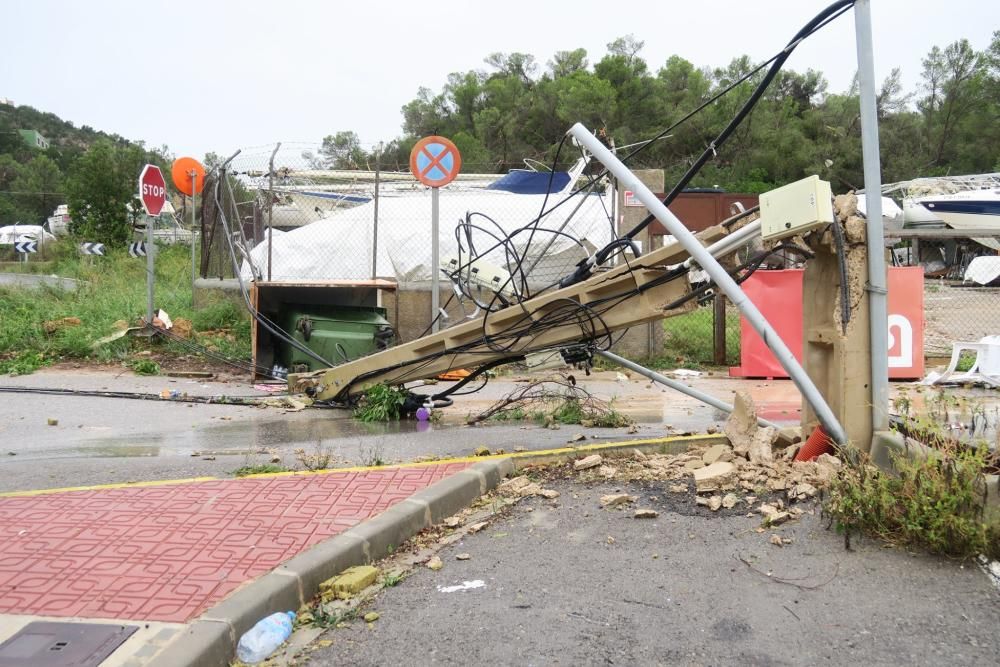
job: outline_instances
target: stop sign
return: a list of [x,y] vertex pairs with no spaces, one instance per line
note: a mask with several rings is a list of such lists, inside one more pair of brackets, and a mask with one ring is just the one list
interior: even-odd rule
[[156,165],[146,164],[139,177],[139,195],[146,213],[152,216],[158,216],[164,206],[166,197],[165,181],[160,169]]

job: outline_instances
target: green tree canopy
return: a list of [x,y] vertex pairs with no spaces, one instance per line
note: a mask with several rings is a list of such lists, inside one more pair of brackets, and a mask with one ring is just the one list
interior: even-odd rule
[[70,233],[87,241],[104,243],[110,246],[122,246],[128,243],[131,231],[140,210],[136,197],[139,173],[149,157],[143,149],[134,145],[117,146],[107,140],[98,140],[73,165],[66,182],[66,192],[71,218]]

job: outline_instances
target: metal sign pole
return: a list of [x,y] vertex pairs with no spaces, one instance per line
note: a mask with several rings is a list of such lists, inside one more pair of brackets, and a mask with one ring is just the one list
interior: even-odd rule
[[193,170],[189,173],[191,180],[191,188],[190,205],[191,211],[190,215],[191,223],[191,235],[190,239],[191,245],[191,287],[192,291],[191,298],[191,303],[193,309],[195,306],[195,283],[197,278],[196,261],[196,243],[198,238],[195,227],[196,223],[195,210],[195,204],[196,182],[197,172]]
[[378,235],[379,209],[380,183],[380,155],[382,146],[381,143],[376,147],[375,162],[375,174],[373,204],[373,224],[372,247],[372,260],[371,279],[375,280],[377,276]]
[[438,278],[439,270],[439,187],[431,187],[431,194],[432,209],[431,228],[431,314],[433,325],[432,329],[434,333],[438,332],[440,327],[439,312],[440,307]]
[[888,430],[888,348],[887,283],[884,235],[881,201],[881,181],[874,67],[870,0],[859,0],[854,6],[857,49],[863,167],[867,209],[868,280],[871,351],[872,397],[872,422],[874,431]]
[[150,215],[146,215],[147,271],[147,311],[146,324],[151,327],[153,323],[154,281],[154,256],[155,252],[153,228],[155,218]]

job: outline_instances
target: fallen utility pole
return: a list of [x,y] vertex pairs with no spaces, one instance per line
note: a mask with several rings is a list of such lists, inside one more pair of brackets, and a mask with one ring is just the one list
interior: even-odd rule
[[[398,384],[435,376],[450,369],[478,367],[494,361],[512,358],[531,352],[590,342],[611,332],[685,313],[696,307],[694,299],[683,300],[692,290],[685,276],[663,281],[670,268],[683,263],[690,255],[681,245],[674,243],[571,286],[549,292],[479,318],[369,356],[331,368],[306,374],[289,374],[289,391],[309,393],[315,400],[346,400],[379,383]],[[595,332],[578,321],[546,326],[546,322],[564,312],[570,304],[583,308],[599,303],[612,296],[619,300],[601,316],[599,330]],[[487,338],[502,336],[513,328],[530,327],[537,324],[540,328],[538,333],[525,334],[501,349]],[[697,242],[713,243],[727,238],[728,230],[722,226],[713,226],[699,233]],[[682,305],[666,310],[666,306],[682,301]]]

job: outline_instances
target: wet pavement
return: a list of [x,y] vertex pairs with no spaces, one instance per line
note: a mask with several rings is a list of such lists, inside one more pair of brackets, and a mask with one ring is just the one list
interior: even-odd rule
[[[480,393],[456,398],[454,405],[442,411],[443,421],[427,425],[408,420],[390,424],[365,424],[352,419],[348,410],[308,409],[295,413],[278,408],[149,400],[2,393],[0,399],[0,492],[33,489],[206,476],[223,477],[244,466],[273,463],[293,470],[322,458],[332,467],[413,461],[425,457],[467,456],[482,445],[492,450],[541,449],[562,446],[581,433],[591,442],[664,436],[684,432],[700,432],[723,423],[724,414],[693,399],[640,378],[625,380],[614,371],[577,376],[578,384],[636,420],[638,431],[565,425],[556,431],[531,423],[486,422],[476,426],[464,425],[469,415],[477,414],[523,383],[524,378],[506,377],[492,380]],[[135,376],[128,372],[52,369],[26,376],[0,378],[0,385],[158,393],[165,390],[199,396],[271,397],[246,383]],[[978,419],[986,436],[995,438],[998,391],[948,388],[942,400],[938,389],[894,383],[894,396],[905,399],[914,414],[942,409],[957,429]],[[782,424],[798,424],[800,397],[791,381],[734,379],[721,375],[705,375],[685,381],[730,403],[736,390],[749,391],[763,416]],[[421,391],[440,391],[443,385]]]

